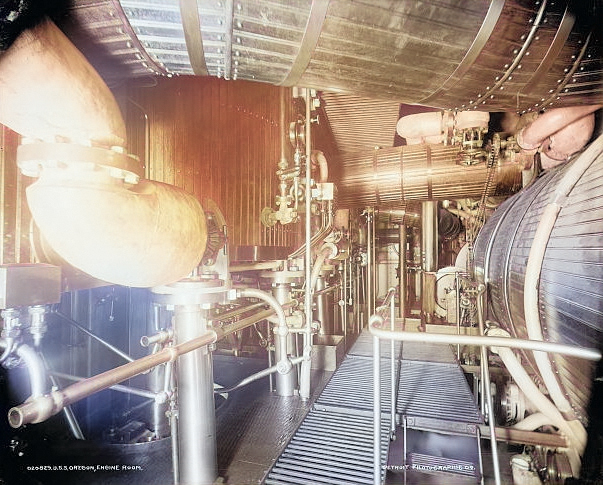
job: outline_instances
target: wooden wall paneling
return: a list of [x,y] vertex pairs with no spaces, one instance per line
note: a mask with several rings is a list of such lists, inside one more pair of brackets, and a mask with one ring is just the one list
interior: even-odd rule
[[[176,185],[192,193],[201,200],[207,197],[212,198],[223,211],[229,227],[229,242],[231,249],[239,245],[291,244],[297,230],[278,225],[272,228],[263,228],[260,221],[261,210],[267,206],[274,207],[279,182],[276,176],[282,141],[282,130],[288,130],[288,123],[293,119],[290,99],[291,89],[253,83],[183,76],[176,79],[159,79],[155,88],[130,88],[129,96],[145,110],[149,118],[151,137],[149,155],[151,178]],[[286,89],[287,113],[284,128],[280,122],[279,94],[281,89]],[[128,125],[142,123],[142,117],[129,108]],[[144,135],[143,129],[129,126],[130,132],[138,139]],[[140,146],[141,141],[131,140],[131,146]]]

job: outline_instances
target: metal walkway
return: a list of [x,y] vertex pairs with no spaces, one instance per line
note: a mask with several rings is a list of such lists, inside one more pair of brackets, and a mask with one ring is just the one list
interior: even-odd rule
[[[420,483],[429,474],[430,483],[479,483],[481,476],[479,453],[478,425],[484,422],[451,347],[397,342],[394,348],[394,365],[396,389],[396,440],[390,442],[391,374],[391,342],[381,341],[381,357],[382,477],[385,483]],[[358,338],[277,461],[265,478],[265,485],[358,484],[372,485],[373,481],[373,423],[372,336],[365,330]]]

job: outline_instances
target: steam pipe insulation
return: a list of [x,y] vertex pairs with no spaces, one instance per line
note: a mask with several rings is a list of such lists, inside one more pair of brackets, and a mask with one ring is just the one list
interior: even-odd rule
[[535,413],[530,415],[525,418],[512,426],[515,429],[523,430],[528,431],[533,431],[543,426],[552,425],[554,424],[548,416],[540,412]]
[[327,182],[328,178],[328,163],[326,158],[323,152],[318,150],[312,150],[311,155],[312,169],[318,169],[318,175],[317,182],[322,183]]
[[152,287],[171,283],[188,275],[200,261],[205,248],[207,231],[203,212],[197,200],[178,188],[150,181],[137,182],[143,170],[133,158],[125,155],[126,133],[125,124],[113,95],[85,58],[51,21],[44,21],[37,26],[22,33],[8,50],[0,56],[0,121],[26,137],[17,152],[19,167],[25,175],[40,178],[27,189],[27,199],[34,219],[48,245],[64,260],[78,269],[108,283],[139,287]]
[[313,265],[311,276],[310,285],[313,291],[316,287],[316,284],[322,270],[322,267],[327,259],[331,258],[335,258],[338,254],[338,249],[336,245],[332,243],[325,243],[321,248]]
[[33,218],[50,246],[70,264],[96,278],[115,284],[137,287],[152,287],[174,282],[188,275],[201,259],[206,243],[207,228],[202,208],[194,197],[170,185],[143,180],[130,189],[122,181],[112,178],[107,172],[57,168],[43,170],[38,180],[27,188],[27,199]]
[[61,140],[86,145],[92,143],[103,146],[125,146],[126,136],[125,124],[114,96],[98,74],[79,51],[54,23],[46,19],[38,25],[21,33],[9,49],[0,55],[0,122],[25,137],[50,142]]
[[554,109],[547,111],[519,131],[517,135],[517,142],[522,149],[531,150],[541,147],[544,156],[552,160],[543,160],[543,168],[549,168],[555,165],[555,161],[566,161],[573,154],[583,148],[592,136],[594,129],[594,112],[603,106],[603,105],[593,105],[566,107]]
[[398,135],[406,140],[406,145],[413,145],[423,143],[445,143],[449,134],[456,130],[462,130],[472,128],[476,128],[487,129],[490,116],[488,112],[474,111],[463,111],[455,113],[437,111],[412,114],[403,117],[398,120],[396,128]]

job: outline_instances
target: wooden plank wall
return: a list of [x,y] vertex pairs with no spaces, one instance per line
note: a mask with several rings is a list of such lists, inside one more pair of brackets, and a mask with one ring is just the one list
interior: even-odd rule
[[[291,90],[270,85],[241,81],[227,81],[216,78],[184,77],[160,78],[154,87],[129,87],[126,98],[120,100],[126,114],[129,133],[129,150],[147,161],[149,178],[178,186],[193,194],[201,201],[205,198],[213,199],[221,209],[227,221],[231,254],[234,247],[248,245],[265,245],[296,246],[301,239],[301,225],[297,224],[267,228],[260,223],[260,213],[266,205],[275,209],[275,196],[278,192],[278,180],[275,173],[281,156],[281,143],[286,144],[288,157],[291,163],[290,143],[282,137],[292,118]],[[285,89],[286,108],[285,125],[281,127],[279,95]],[[145,144],[145,116],[148,121],[146,149]]]

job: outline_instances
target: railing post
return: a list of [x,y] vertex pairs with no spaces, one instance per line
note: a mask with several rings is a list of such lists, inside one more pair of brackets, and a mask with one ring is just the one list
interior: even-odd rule
[[[391,423],[390,438],[394,437],[396,426],[395,418],[396,400],[396,391],[397,387],[395,381],[395,347],[395,342],[392,338],[390,341],[390,362],[391,380],[390,378],[391,404],[390,412],[391,418]],[[395,330],[395,299],[393,295],[390,304],[390,328],[393,333]],[[389,292],[396,290],[392,288]]]
[[373,485],[381,485],[381,455],[380,451],[381,435],[381,398],[380,393],[381,389],[380,380],[380,341],[377,336],[373,336],[373,398],[374,402],[373,409]]

